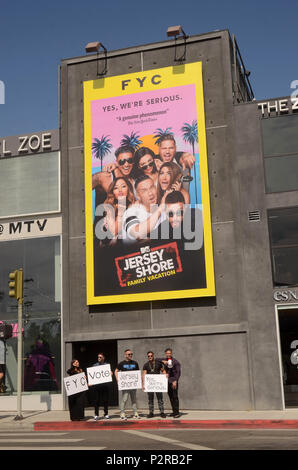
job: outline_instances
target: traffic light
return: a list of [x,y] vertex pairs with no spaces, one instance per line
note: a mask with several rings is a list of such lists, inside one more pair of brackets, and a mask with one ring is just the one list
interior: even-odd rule
[[23,271],[24,270],[20,269],[14,271],[9,274],[9,280],[10,278],[9,285],[9,296],[12,297],[16,298],[19,302],[23,300]]

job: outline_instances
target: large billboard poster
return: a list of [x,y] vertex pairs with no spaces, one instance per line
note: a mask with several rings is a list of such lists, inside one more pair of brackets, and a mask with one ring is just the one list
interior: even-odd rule
[[188,64],[105,78],[84,82],[85,184],[87,304],[97,304],[211,296],[215,293],[205,126],[202,72],[202,62]]

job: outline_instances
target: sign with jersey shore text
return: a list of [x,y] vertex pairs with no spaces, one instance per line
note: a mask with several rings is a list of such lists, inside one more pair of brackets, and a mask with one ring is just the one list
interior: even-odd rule
[[211,296],[215,295],[214,271],[207,158],[202,67],[201,61],[188,64],[105,78],[84,82],[85,211],[86,249],[87,305]]
[[141,389],[142,387],[141,375],[141,371],[133,371],[127,372],[119,371],[118,374],[118,390],[128,390]]

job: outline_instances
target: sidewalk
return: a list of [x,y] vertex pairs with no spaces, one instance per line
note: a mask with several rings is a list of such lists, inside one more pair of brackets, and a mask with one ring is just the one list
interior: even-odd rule
[[93,421],[92,409],[85,409],[85,421],[73,422],[69,420],[69,411],[23,411],[23,420],[15,420],[16,412],[10,412],[0,411],[0,430],[13,431],[21,430],[26,431],[33,430],[37,431],[78,430],[84,430],[147,429],[184,428],[200,429],[298,429],[298,409],[251,411],[215,411],[181,410],[181,418],[175,419],[170,417],[168,411],[166,419],[161,419],[158,414],[153,418],[147,419],[147,410],[140,410],[140,420],[133,419],[127,412],[128,417],[127,421],[120,420],[119,414],[119,410],[116,408],[110,410],[110,420],[105,420]]

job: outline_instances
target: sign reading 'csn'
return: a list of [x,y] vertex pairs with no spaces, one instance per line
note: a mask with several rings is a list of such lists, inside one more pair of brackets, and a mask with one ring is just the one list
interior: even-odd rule
[[298,297],[298,292],[295,290],[285,289],[287,290],[282,290],[274,291],[273,296],[274,300],[277,302],[285,302],[296,301],[297,303]]

